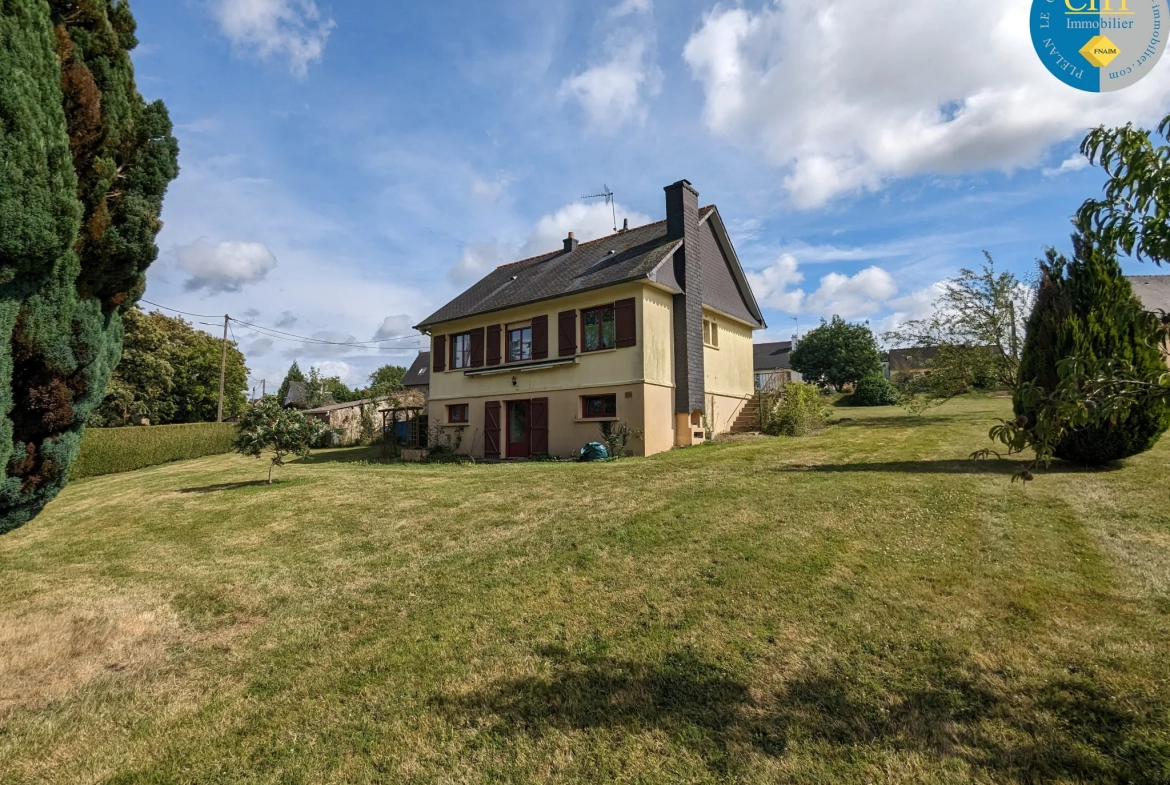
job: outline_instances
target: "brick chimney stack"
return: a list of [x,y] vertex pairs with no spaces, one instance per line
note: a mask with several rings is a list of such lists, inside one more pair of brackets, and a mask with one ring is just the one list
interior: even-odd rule
[[579,243],[574,237],[574,233],[570,231],[567,238],[564,241],[564,252],[569,253],[573,251],[577,248]]

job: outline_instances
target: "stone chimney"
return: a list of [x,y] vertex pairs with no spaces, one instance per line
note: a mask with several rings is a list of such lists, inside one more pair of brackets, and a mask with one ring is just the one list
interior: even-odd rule
[[577,248],[579,243],[574,237],[574,233],[570,231],[567,238],[564,241],[564,252],[569,253],[573,251]]
[[673,297],[676,436],[678,441],[689,444],[694,424],[690,415],[705,412],[705,380],[703,336],[701,247],[697,191],[684,179],[665,188],[668,237],[684,241],[682,246],[674,255],[674,271],[683,293]]

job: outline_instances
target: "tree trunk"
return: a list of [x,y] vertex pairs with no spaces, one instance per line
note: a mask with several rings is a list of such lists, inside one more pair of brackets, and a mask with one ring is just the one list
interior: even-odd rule
[[275,466],[275,462],[271,463],[270,464],[268,478],[268,484],[272,484],[272,473]]

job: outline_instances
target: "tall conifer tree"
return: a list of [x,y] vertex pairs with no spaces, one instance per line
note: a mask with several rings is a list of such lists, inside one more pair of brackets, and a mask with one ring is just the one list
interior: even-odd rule
[[[1159,347],[1158,320],[1144,311],[1111,250],[1102,248],[1086,235],[1073,235],[1074,256],[1071,261],[1051,249],[1042,265],[1041,287],[1029,324],[1018,377],[1023,381],[1035,381],[1039,387],[1052,393],[1060,382],[1057,363],[1075,356],[1090,366],[1107,361],[1126,364],[1140,380],[1152,380],[1166,371]],[[1170,425],[1170,408],[1159,399],[1149,399],[1132,407],[1125,418],[1114,422],[1102,419],[1068,432],[1054,448],[1055,457],[1084,465],[1101,465],[1148,451]],[[1015,414],[1032,417],[1017,398]]]
[[64,485],[77,455],[83,425],[101,399],[122,347],[122,312],[142,294],[145,270],[155,258],[163,193],[177,173],[177,146],[164,105],[147,105],[136,90],[129,54],[136,44],[134,21],[125,0],[0,0],[0,444],[11,446],[0,484],[0,533],[19,526],[43,508]]

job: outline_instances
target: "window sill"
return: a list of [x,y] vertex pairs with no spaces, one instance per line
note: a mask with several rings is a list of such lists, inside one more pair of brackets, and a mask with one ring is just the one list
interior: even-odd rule
[[719,350],[719,346],[717,345],[712,344],[708,343],[704,343],[704,347],[707,348],[715,350]]
[[588,418],[578,417],[574,419],[574,422],[579,423],[591,423],[612,422],[616,422],[620,421],[620,417],[608,417]]
[[578,355],[579,356],[583,357],[617,352],[620,347],[615,347],[608,349],[601,349],[590,351],[581,350]]
[[454,422],[452,423],[444,423],[440,424],[440,427],[448,428],[465,427],[469,426],[470,423],[462,422]]

